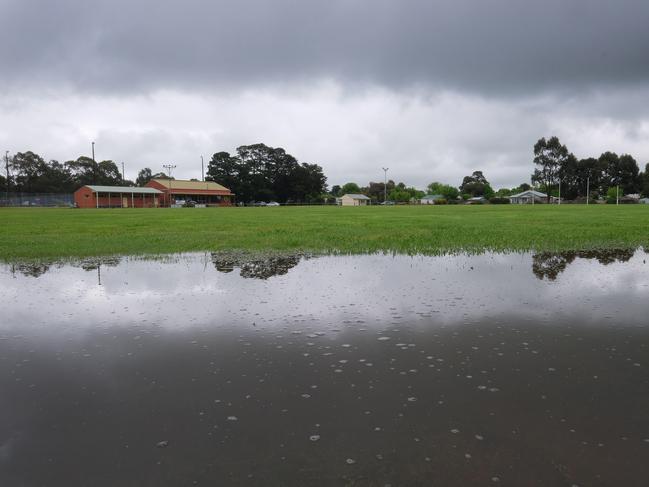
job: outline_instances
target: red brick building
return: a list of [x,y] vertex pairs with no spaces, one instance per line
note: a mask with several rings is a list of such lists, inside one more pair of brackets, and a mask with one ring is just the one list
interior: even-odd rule
[[160,206],[168,206],[188,201],[192,201],[209,206],[230,206],[233,202],[234,194],[227,188],[215,182],[209,181],[195,181],[168,179],[154,179],[148,182],[146,187],[159,190],[163,193]]
[[93,185],[88,185],[80,187],[74,194],[75,206],[81,208],[121,208],[132,207],[141,208],[162,206],[162,202],[164,194],[161,190],[154,188],[146,187],[142,188],[138,187],[105,186]]

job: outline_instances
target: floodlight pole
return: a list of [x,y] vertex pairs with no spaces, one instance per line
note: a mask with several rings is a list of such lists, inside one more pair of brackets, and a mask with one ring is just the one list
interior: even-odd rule
[[589,189],[590,173],[587,178],[587,184],[586,205],[589,205]]
[[384,203],[387,202],[387,172],[389,169],[390,168],[383,167],[384,175]]
[[561,203],[561,180],[559,180],[558,198],[558,205],[562,204]]
[[9,205],[9,200],[10,182],[9,165],[8,150],[6,150],[5,153],[6,174],[6,200],[7,198],[6,204]]
[[535,203],[535,196],[534,191],[535,193],[533,179],[532,182],[531,191],[532,201],[532,205],[536,204]]
[[204,170],[204,159],[202,155],[201,156],[201,165],[202,179],[203,183],[205,181]]
[[124,184],[125,180],[125,173],[124,166],[124,162],[121,163],[122,167],[122,184]]
[[97,181],[97,176],[96,178],[97,173],[96,169],[95,150],[95,143],[93,140],[91,143],[92,150],[93,170],[93,174],[94,176],[93,181],[96,185]]
[[616,205],[619,205],[619,183],[616,187]]

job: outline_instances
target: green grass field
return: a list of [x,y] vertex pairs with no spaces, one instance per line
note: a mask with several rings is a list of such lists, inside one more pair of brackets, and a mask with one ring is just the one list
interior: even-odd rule
[[496,206],[475,206],[311,207],[183,209],[0,209],[0,259],[6,261],[30,260],[122,254],[154,254],[193,251],[236,251],[342,253],[387,252],[435,254],[458,251],[477,252],[488,250],[507,251],[539,250],[552,251],[601,248],[649,247],[649,205],[628,205]]

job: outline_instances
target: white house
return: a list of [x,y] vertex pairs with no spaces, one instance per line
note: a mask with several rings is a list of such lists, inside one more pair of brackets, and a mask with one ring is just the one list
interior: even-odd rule
[[435,194],[434,195],[430,194],[432,195],[427,195],[420,199],[420,204],[435,204],[437,200],[441,199],[445,199],[443,195]]
[[[533,190],[528,190],[517,194],[509,196],[510,202],[513,204],[531,204],[532,202],[545,203],[547,202],[547,194],[543,193]],[[550,202],[554,203],[558,201],[558,198],[550,196]]]
[[369,204],[370,198],[362,194],[346,194],[341,197],[337,198],[338,205],[347,206],[364,206]]

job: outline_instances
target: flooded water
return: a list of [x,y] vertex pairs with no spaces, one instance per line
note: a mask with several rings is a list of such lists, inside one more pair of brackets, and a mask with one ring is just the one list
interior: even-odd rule
[[648,254],[639,250],[553,254],[494,254],[435,257],[384,256],[281,257],[247,260],[225,255],[193,254],[154,260],[119,258],[70,264],[0,265],[0,485],[5,486],[432,486],[646,486],[649,478],[649,275]]

